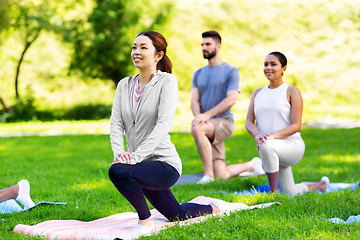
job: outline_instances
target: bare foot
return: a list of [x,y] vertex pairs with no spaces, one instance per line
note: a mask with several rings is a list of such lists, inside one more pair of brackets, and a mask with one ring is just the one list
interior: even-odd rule
[[313,191],[318,190],[322,192],[326,192],[327,186],[329,183],[329,179],[327,177],[323,177],[318,183],[307,185],[308,186],[310,191]]
[[153,219],[151,215],[150,217],[144,220],[139,220],[138,224],[139,224],[147,228],[152,229],[154,226]]
[[210,204],[213,210],[212,212],[213,214],[216,213],[222,212],[219,207],[216,206],[211,203]]
[[146,234],[150,233],[154,230],[155,226],[153,222],[153,220],[151,216],[147,219],[143,220],[139,220],[138,223],[131,231],[137,234],[143,235]]
[[320,181],[318,184],[318,190],[323,191],[321,192],[325,192],[326,188],[326,183],[324,181]]

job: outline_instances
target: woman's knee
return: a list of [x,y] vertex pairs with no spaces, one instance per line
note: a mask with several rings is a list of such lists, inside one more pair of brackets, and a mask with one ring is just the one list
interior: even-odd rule
[[263,158],[266,159],[270,157],[268,156],[272,156],[275,152],[274,148],[267,142],[264,142],[259,148],[259,153],[261,157],[262,155],[261,159],[263,160]]
[[108,175],[110,180],[113,181],[114,178],[116,174],[115,171],[114,165],[113,165],[109,168],[108,173]]
[[282,193],[285,193],[289,195],[290,196],[294,196],[298,194],[300,194],[296,192],[295,189],[287,188],[282,188],[280,189]]
[[112,182],[117,179],[122,178],[127,178],[128,174],[121,168],[122,166],[122,164],[115,164],[110,167],[108,173],[109,177]]
[[274,148],[267,142],[266,142],[262,144],[259,149],[259,153],[262,163],[263,168],[265,172],[270,173],[278,172],[279,170],[279,157],[276,152]]

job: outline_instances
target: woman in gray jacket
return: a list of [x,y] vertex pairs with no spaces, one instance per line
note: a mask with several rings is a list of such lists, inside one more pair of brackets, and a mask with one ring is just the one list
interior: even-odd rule
[[[139,218],[138,225],[132,230],[143,234],[148,233],[155,227],[144,195],[154,207],[170,221],[183,220],[208,213],[218,212],[221,210],[217,206],[186,203],[180,205],[173,195],[170,189],[177,181],[181,174],[182,169],[181,160],[174,146],[171,142],[169,133],[175,113],[178,95],[178,86],[176,77],[171,74],[172,66],[170,59],[166,55],[167,42],[161,34],[153,31],[147,31],[139,34],[133,44],[131,55],[134,66],[139,69],[139,74],[122,79],[117,86],[110,122],[110,136],[114,159],[109,171],[109,177],[118,190],[132,205],[137,211]],[[124,132],[126,137],[127,151],[124,146]]]

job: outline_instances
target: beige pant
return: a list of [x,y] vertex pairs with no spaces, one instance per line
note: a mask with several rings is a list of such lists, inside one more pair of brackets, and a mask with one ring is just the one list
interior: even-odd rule
[[213,118],[209,120],[214,126],[214,138],[211,142],[212,146],[212,152],[213,160],[219,159],[224,160],[225,160],[225,148],[224,141],[229,138],[232,134],[234,130],[235,126],[235,123],[231,120],[227,118],[223,117],[218,117],[220,118]]

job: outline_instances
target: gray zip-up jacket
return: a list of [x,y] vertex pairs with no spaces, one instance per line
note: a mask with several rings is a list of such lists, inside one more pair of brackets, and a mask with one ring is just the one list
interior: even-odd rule
[[125,152],[124,141],[124,132],[126,137],[127,151],[133,154],[133,159],[130,164],[135,164],[145,160],[158,161],[162,161],[166,162],[175,168],[181,176],[182,167],[181,160],[176,150],[175,146],[171,142],[169,133],[175,114],[178,96],[178,85],[176,77],[171,74],[159,71],[153,74],[151,81],[146,86],[139,103],[136,115],[135,122],[133,119],[131,110],[132,106],[132,94],[135,77],[131,76],[123,79],[119,82],[116,91],[110,121],[110,140],[115,159],[120,153]]

